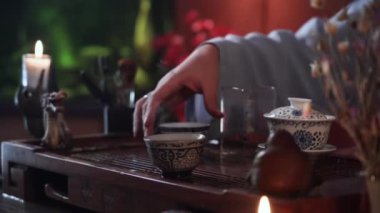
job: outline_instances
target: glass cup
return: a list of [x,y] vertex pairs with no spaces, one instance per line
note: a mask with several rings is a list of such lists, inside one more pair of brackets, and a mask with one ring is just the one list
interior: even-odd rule
[[266,86],[260,86],[253,86],[249,89],[245,89],[236,87],[223,87],[221,91],[221,97],[220,108],[224,115],[220,122],[220,153],[222,156],[231,155],[244,155],[244,152],[248,151],[247,145],[253,145],[265,141],[268,134],[268,129],[263,114],[272,110],[275,106],[276,92],[274,87]]

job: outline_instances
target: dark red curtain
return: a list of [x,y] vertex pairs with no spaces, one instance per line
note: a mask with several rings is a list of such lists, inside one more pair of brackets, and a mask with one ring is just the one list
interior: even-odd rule
[[351,0],[326,0],[327,5],[326,9],[323,13],[317,10],[313,9],[309,6],[309,0],[226,0],[175,0],[176,21],[176,25],[180,31],[184,30],[183,16],[189,9],[195,9],[199,11],[201,17],[213,19],[218,24],[225,25],[233,29],[240,34],[244,34],[248,32],[255,31],[266,33],[278,28],[285,29],[296,30],[306,21],[313,16],[331,16],[343,6],[347,4]]

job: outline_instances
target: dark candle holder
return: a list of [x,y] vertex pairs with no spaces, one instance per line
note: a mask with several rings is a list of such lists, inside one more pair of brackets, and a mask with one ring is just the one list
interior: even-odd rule
[[55,70],[50,67],[49,75],[46,80],[48,81],[47,88],[44,88],[44,82],[45,70],[42,70],[39,76],[38,83],[36,87],[29,87],[31,86],[21,84],[18,88],[16,92],[14,100],[15,104],[21,111],[23,115],[23,120],[25,129],[33,136],[37,138],[42,138],[45,133],[44,115],[43,111],[42,100],[43,96],[49,92],[58,90],[57,85],[55,79]]
[[25,128],[27,129],[30,134],[37,138],[42,138],[45,131],[43,119],[43,110],[41,100],[42,96],[45,92],[43,90],[42,85],[43,81],[44,71],[42,71],[39,77],[38,84],[36,88],[32,88],[27,86],[20,85],[16,92],[15,99],[15,105],[20,108],[23,115],[23,119]]

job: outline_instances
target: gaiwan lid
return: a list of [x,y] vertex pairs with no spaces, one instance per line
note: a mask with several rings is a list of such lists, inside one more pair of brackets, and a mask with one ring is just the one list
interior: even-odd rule
[[335,117],[326,115],[312,108],[311,104],[313,100],[309,99],[301,98],[289,97],[288,99],[290,103],[290,106],[286,106],[277,108],[268,113],[264,114],[264,117],[269,118],[277,119],[290,120],[327,120],[332,119]]

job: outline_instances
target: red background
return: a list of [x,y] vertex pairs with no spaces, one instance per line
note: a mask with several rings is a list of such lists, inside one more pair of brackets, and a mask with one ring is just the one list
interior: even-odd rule
[[326,0],[327,6],[323,13],[310,7],[309,0],[176,0],[175,3],[177,25],[180,31],[183,31],[184,26],[183,19],[184,14],[190,9],[194,9],[198,10],[202,18],[209,18],[214,20],[218,24],[224,25],[233,29],[239,34],[244,34],[253,31],[267,33],[274,29],[289,29],[295,31],[312,16],[324,16],[329,17],[349,2],[349,0]]

